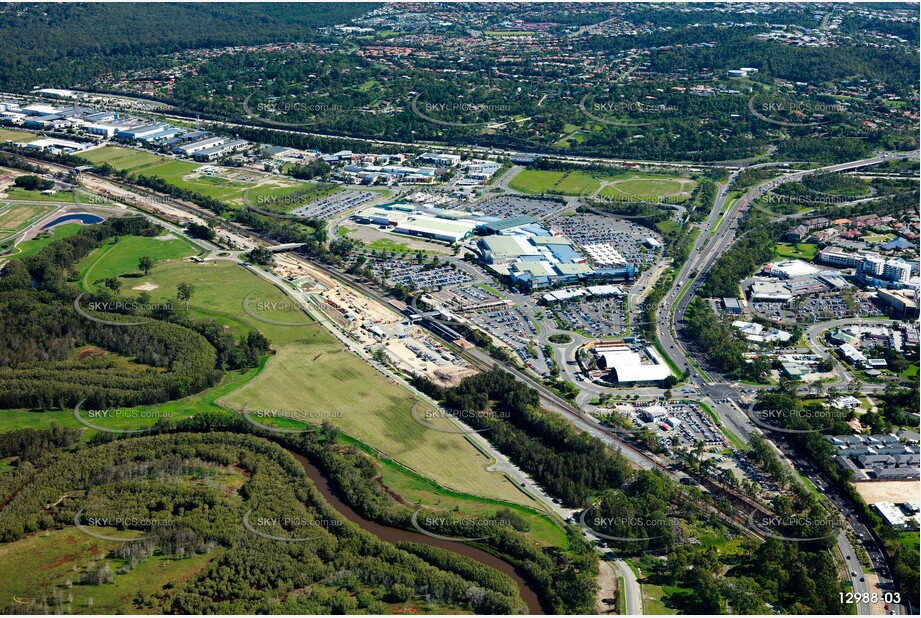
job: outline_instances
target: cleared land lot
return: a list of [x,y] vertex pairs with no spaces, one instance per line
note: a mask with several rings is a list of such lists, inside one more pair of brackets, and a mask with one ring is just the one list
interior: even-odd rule
[[30,142],[38,139],[38,134],[29,131],[8,129],[4,127],[0,127],[0,143],[10,140],[17,142]]
[[52,210],[49,206],[27,204],[5,203],[0,199],[0,232],[16,232]]
[[190,242],[171,234],[165,234],[159,237],[151,238],[130,236],[122,238],[117,242],[110,241],[78,264],[78,269],[83,275],[83,284],[86,289],[91,289],[95,285],[110,277],[122,278],[123,286],[129,290],[142,284],[138,282],[142,275],[137,263],[141,256],[151,257],[156,266],[200,253]]
[[919,481],[874,481],[853,483],[856,489],[866,503],[871,504],[877,502],[892,502],[896,503],[917,501],[919,490]]

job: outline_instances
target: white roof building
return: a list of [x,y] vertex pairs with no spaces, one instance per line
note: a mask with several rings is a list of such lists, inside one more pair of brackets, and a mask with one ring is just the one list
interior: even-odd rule
[[786,302],[792,299],[793,295],[791,289],[787,285],[777,282],[762,279],[753,282],[750,289],[750,299],[753,301],[776,302]]
[[820,269],[802,260],[785,260],[774,264],[770,264],[765,267],[765,270],[774,276],[786,279],[803,276],[815,275],[820,272]]
[[603,359],[605,367],[615,375],[617,383],[638,383],[661,382],[671,375],[671,371],[666,363],[650,345],[643,349],[643,354],[626,347],[604,347],[598,349],[598,355]]

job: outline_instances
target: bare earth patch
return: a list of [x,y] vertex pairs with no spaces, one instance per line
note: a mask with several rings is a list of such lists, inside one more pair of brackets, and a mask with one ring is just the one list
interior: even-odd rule
[[871,481],[854,483],[854,486],[866,503],[870,504],[878,502],[892,502],[896,503],[916,501],[918,496],[919,486],[918,480],[906,480],[904,481]]
[[133,290],[142,291],[152,291],[158,289],[159,285],[149,282],[144,283],[132,288]]

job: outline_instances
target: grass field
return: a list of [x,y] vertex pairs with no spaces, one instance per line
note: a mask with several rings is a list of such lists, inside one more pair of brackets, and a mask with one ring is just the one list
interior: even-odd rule
[[[22,604],[22,610],[27,610],[27,599],[51,595],[55,590],[62,594],[64,613],[84,614],[145,613],[132,602],[137,595],[149,595],[162,591],[170,582],[174,585],[187,580],[206,567],[222,550],[216,549],[204,554],[181,560],[167,560],[158,556],[145,560],[125,574],[116,574],[113,583],[100,585],[83,585],[79,583],[85,569],[118,545],[117,541],[105,541],[86,535],[74,527],[33,534],[12,543],[0,545],[0,596],[7,604],[16,596]],[[126,561],[107,558],[114,572]],[[111,529],[102,528],[99,533],[114,536],[124,534]],[[66,602],[71,594],[72,601]]]
[[130,289],[141,273],[138,267],[138,259],[142,256],[150,256],[154,261],[155,269],[160,265],[181,259],[199,253],[189,241],[171,234],[166,234],[157,238],[130,236],[120,238],[118,242],[111,241],[79,262],[77,268],[82,275],[83,289],[90,290],[101,281],[111,277],[122,277],[128,294],[136,294]]
[[499,510],[507,508],[523,518],[528,525],[528,532],[537,539],[546,544],[564,548],[568,547],[568,542],[562,529],[545,515],[526,507],[511,503],[484,499],[472,495],[449,491],[430,480],[412,472],[389,459],[377,460],[381,467],[381,481],[389,489],[398,494],[405,500],[425,507],[427,511],[451,512],[453,517],[491,517]]
[[677,178],[666,178],[654,176],[632,175],[626,179],[613,181],[602,189],[601,196],[617,198],[622,197],[629,200],[655,200],[678,196],[683,194],[689,196],[696,184],[693,180]]
[[869,243],[886,243],[894,239],[896,235],[889,233],[883,234],[872,234],[861,237],[861,241],[862,240]]
[[19,243],[17,246],[18,251],[10,255],[11,258],[21,258],[33,255],[57,238],[65,238],[76,234],[86,226],[76,223],[63,223],[46,232],[42,232],[33,239]]
[[132,170],[139,167],[161,163],[167,159],[155,154],[139,150],[112,146],[106,146],[81,153],[81,157],[97,164],[107,163],[118,170]]
[[570,172],[524,169],[515,176],[509,183],[509,187],[522,193],[537,194],[552,192],[567,195],[579,195],[584,191],[593,192],[600,187],[600,181],[588,174],[578,171]]
[[9,129],[4,127],[0,127],[0,143],[10,140],[17,142],[30,142],[36,140],[39,136],[35,133],[30,131]]
[[11,233],[20,230],[52,210],[51,207],[37,204],[13,204],[0,201],[0,231]]
[[574,196],[585,193],[592,194],[600,189],[599,195],[606,198],[621,198],[625,201],[661,200],[668,198],[689,196],[696,186],[696,182],[688,178],[629,173],[625,174],[611,173],[588,173],[580,171],[557,171],[524,169],[509,182],[509,187],[517,191],[530,194],[553,193]]
[[774,254],[779,257],[790,259],[812,260],[818,253],[818,246],[810,243],[797,243],[793,244],[787,243],[780,243],[775,246],[774,250]]

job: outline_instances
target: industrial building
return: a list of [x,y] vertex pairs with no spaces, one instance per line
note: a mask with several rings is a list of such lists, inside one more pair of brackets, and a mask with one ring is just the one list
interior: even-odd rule
[[196,152],[224,144],[229,140],[225,137],[212,137],[197,141],[174,148],[172,152],[179,154],[186,155],[190,155]]
[[882,518],[886,524],[893,528],[905,530],[917,530],[921,525],[921,505],[917,502],[909,502],[898,504],[890,502],[878,502],[870,505]]
[[230,140],[208,147],[195,150],[191,153],[191,157],[197,160],[203,161],[214,160],[229,155],[242,149],[250,144],[245,140]]
[[428,162],[440,167],[453,167],[457,165],[461,162],[461,156],[455,155],[428,152],[420,155],[419,160]]

